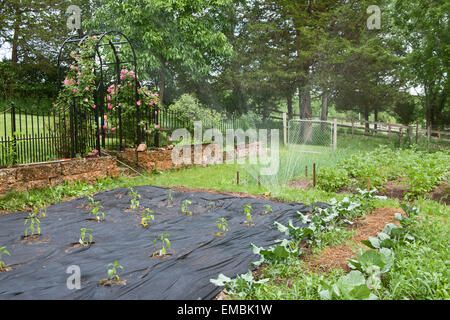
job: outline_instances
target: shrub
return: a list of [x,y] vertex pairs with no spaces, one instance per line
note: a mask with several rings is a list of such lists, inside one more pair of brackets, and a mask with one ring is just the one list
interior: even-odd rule
[[346,186],[349,182],[349,177],[347,171],[344,169],[323,167],[318,171],[317,180],[317,186],[322,189],[326,191],[334,192],[342,187]]
[[203,128],[207,128],[216,127],[220,124],[221,119],[221,115],[213,109],[209,109],[202,106],[196,98],[188,94],[183,94],[173,105],[169,106],[169,110],[175,112],[177,117],[177,120],[184,124],[185,128],[192,133],[194,129],[194,121],[201,121],[203,124]]

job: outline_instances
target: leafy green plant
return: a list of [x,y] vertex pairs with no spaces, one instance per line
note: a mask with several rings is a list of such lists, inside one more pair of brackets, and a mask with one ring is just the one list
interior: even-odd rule
[[210,279],[210,282],[217,286],[224,286],[228,293],[232,295],[237,295],[240,297],[244,297],[249,294],[258,286],[270,280],[268,279],[255,280],[251,271],[249,271],[245,274],[239,275],[236,278],[232,279],[228,277],[223,274],[219,274],[218,279]]
[[2,261],[2,256],[5,254],[9,256],[10,256],[10,254],[8,250],[6,250],[6,246],[2,246],[4,247],[0,247],[0,271],[4,269],[5,265],[4,261]]
[[119,264],[117,260],[114,261],[116,262],[108,264],[108,268],[109,268],[107,272],[108,278],[108,280],[113,281],[119,281],[120,279],[119,275],[118,274],[118,269],[123,269],[123,267]]
[[251,213],[253,208],[252,207],[250,204],[246,204],[243,208],[244,209],[244,213],[246,216],[247,220],[247,224],[251,224],[252,222],[252,217]]
[[24,232],[26,238],[28,235],[28,231],[29,229],[31,233],[30,236],[34,235],[36,229],[37,234],[40,234],[41,229],[40,228],[40,221],[37,215],[38,215],[38,212],[36,211],[32,212],[34,213],[30,213],[26,219],[24,225],[26,226],[30,221],[30,225],[26,228]]
[[272,212],[272,208],[270,204],[264,204],[264,205],[266,209],[264,213],[266,214],[270,214]]
[[168,201],[173,201],[172,191],[174,190],[170,189],[169,188],[168,197]]
[[164,256],[167,254],[167,249],[170,249],[171,247],[171,243],[169,239],[169,234],[165,233],[164,233],[160,235],[154,240],[154,245],[157,246],[158,239],[161,243],[161,249],[153,254],[152,256],[157,256],[155,255]]
[[154,218],[153,211],[148,208],[146,208],[145,212],[142,213],[141,225],[145,227],[147,227],[150,220],[154,220]]
[[92,208],[90,212],[89,211],[89,216],[93,215],[98,222],[99,222],[104,219],[104,212],[101,211],[103,208],[99,201],[95,201],[92,196],[89,196],[88,198],[90,202],[89,206]]
[[182,202],[182,206],[181,211],[183,215],[188,215],[192,216],[193,213],[189,210],[189,205],[193,202],[187,199],[186,199]]
[[319,294],[322,299],[329,300],[375,300],[379,298],[372,293],[369,287],[366,282],[364,275],[359,271],[354,270],[346,275],[340,277],[336,283],[332,284],[327,283],[326,281],[322,281],[319,290]]
[[218,226],[219,232],[215,234],[218,236],[220,236],[224,233],[228,231],[228,222],[225,218],[221,218],[216,221],[217,228]]
[[[93,240],[92,233],[91,235],[92,229],[82,228],[80,230],[80,235],[79,242],[81,245],[85,247],[91,244],[92,244]],[[88,235],[88,241],[85,240],[86,235]]]
[[140,207],[140,203],[139,198],[140,200],[141,196],[137,191],[132,188],[129,188],[129,192],[128,194],[131,198],[131,203],[130,208],[132,209],[136,209]]
[[335,192],[349,183],[349,179],[347,171],[345,169],[333,167],[324,167],[319,170],[317,176],[317,186],[323,190],[331,192]]
[[260,255],[260,260],[251,264],[254,266],[258,266],[264,263],[266,264],[270,263],[286,261],[289,257],[295,257],[300,256],[301,252],[293,241],[290,241],[286,239],[281,240],[277,240],[277,244],[266,249],[262,247],[258,247],[251,243],[251,246],[254,254]]

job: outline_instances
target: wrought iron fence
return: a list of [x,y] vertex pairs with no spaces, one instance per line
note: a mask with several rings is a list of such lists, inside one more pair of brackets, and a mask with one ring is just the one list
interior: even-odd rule
[[[110,121],[115,121],[120,118],[124,118],[121,126],[114,131],[110,130],[105,136],[105,131],[100,128],[101,123],[98,112],[91,111],[84,111],[77,109],[76,102],[65,110],[57,112],[39,113],[14,104],[0,111],[0,167],[18,164],[41,162],[84,156],[90,151],[95,149],[116,150],[122,150],[126,147],[135,145],[139,126],[135,116],[127,117],[120,115],[114,118],[110,117]],[[154,108],[144,108],[139,109],[140,119],[160,126],[160,130],[170,135],[173,130],[187,127],[187,123],[180,114],[168,109],[158,110]],[[282,122],[271,119],[260,120],[249,123],[236,116],[230,116],[215,124],[209,123],[203,123],[203,129],[216,128],[224,134],[230,129],[239,129],[260,128],[271,129],[282,129]],[[143,135],[139,138],[150,147],[157,147],[165,142],[160,141],[159,133],[153,136]]]

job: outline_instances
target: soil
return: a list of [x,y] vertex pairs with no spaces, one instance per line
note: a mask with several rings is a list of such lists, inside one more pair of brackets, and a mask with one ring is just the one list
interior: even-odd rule
[[439,202],[441,201],[446,204],[449,205],[450,203],[450,186],[448,182],[446,182],[446,183],[434,189],[430,194],[431,198],[435,201]]
[[295,179],[290,181],[288,186],[291,188],[295,188],[303,190],[308,190],[312,188],[313,182],[311,179],[304,178],[302,179]]
[[126,280],[121,281],[115,280],[109,280],[103,279],[105,280],[100,280],[99,283],[100,285],[105,286],[119,285],[121,286],[126,285]]
[[359,219],[355,222],[357,231],[353,238],[349,241],[351,245],[342,245],[326,248],[321,252],[319,256],[307,256],[305,261],[309,270],[314,271],[329,271],[334,268],[340,268],[347,272],[350,271],[347,260],[355,256],[356,254],[355,249],[358,245],[362,245],[360,240],[366,240],[371,236],[375,236],[384,229],[385,225],[389,223],[393,223],[400,224],[394,219],[394,214],[398,212],[405,214],[401,209],[393,208],[378,208],[372,213],[361,219]]

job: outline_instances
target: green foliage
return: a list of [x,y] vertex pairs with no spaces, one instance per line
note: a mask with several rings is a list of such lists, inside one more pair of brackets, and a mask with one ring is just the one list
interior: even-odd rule
[[105,215],[103,211],[100,210],[104,208],[103,207],[98,200],[96,202],[92,196],[88,196],[89,203],[89,207],[91,207],[92,208],[90,212],[89,211],[89,216],[93,215],[98,222],[102,221],[104,219]]
[[26,238],[28,235],[28,229],[31,233],[30,236],[34,235],[36,229],[36,234],[40,234],[41,229],[40,228],[40,221],[38,217],[38,211],[36,210],[32,213],[30,213],[26,219],[24,225],[26,226],[30,221],[30,225],[26,228],[24,232]]
[[170,106],[169,105],[169,110],[174,112],[177,116],[177,120],[184,125],[184,129],[185,128],[193,134],[194,128],[194,121],[201,121],[203,128],[211,128],[213,127],[217,128],[221,121],[222,117],[219,113],[212,109],[209,109],[201,105],[198,100],[194,97],[188,94],[184,94]]
[[[80,235],[79,242],[81,245],[85,247],[90,245],[91,243],[92,245],[93,240],[92,233],[91,235],[92,229],[82,228],[80,230]],[[85,240],[86,235],[88,235],[88,241]]]
[[266,249],[262,247],[258,247],[253,244],[251,244],[252,249],[254,254],[260,255],[260,260],[251,264],[254,266],[258,266],[264,263],[267,264],[285,261],[291,257],[298,257],[301,253],[301,252],[293,241],[290,241],[286,239],[281,240],[277,240],[277,244]]
[[366,283],[366,279],[362,273],[358,271],[352,271],[346,275],[341,277],[336,283],[331,285],[325,282],[323,282],[319,290],[319,294],[322,299],[329,300],[374,300],[378,298],[371,291]]
[[192,201],[188,199],[184,199],[186,200],[183,200],[181,209],[182,215],[187,215],[192,216],[193,212],[189,210],[189,205],[193,204],[192,203]]
[[171,243],[169,239],[169,234],[165,233],[161,234],[154,240],[154,244],[156,247],[158,240],[161,242],[161,248],[160,250],[155,252],[152,256],[157,256],[157,255],[161,256],[165,256],[167,253],[167,249],[170,249],[171,247]]
[[130,208],[132,209],[136,209],[140,207],[140,203],[138,199],[142,198],[141,197],[141,196],[137,191],[132,188],[129,188],[129,192],[128,194],[131,198],[131,203]]
[[218,227],[219,231],[217,234],[219,236],[228,231],[228,222],[225,218],[221,218],[216,221],[217,229]]
[[119,281],[120,279],[118,273],[118,269],[123,269],[123,267],[119,264],[117,260],[114,261],[116,262],[108,264],[108,268],[109,268],[107,272],[108,278],[108,280],[113,281]]
[[255,280],[251,271],[249,271],[245,274],[239,275],[232,279],[228,277],[223,274],[219,274],[218,279],[210,279],[210,282],[218,286],[224,286],[228,293],[232,295],[236,295],[240,297],[245,297],[248,295],[256,288],[260,285],[270,280],[268,279]]
[[145,212],[142,213],[141,225],[145,227],[149,226],[148,225],[148,223],[151,219],[153,221],[155,219],[153,214],[153,211],[148,208],[146,208]]
[[264,204],[264,205],[266,209],[264,213],[266,214],[270,214],[272,212],[272,208],[270,204]]
[[5,266],[4,260],[3,262],[2,260],[2,256],[5,254],[9,256],[10,256],[10,254],[8,250],[6,250],[6,246],[2,246],[4,247],[0,247],[0,272]]
[[247,204],[243,206],[244,211],[244,215],[245,214],[247,219],[247,223],[250,224],[252,223],[252,217],[251,213],[253,208],[252,208],[251,204]]

